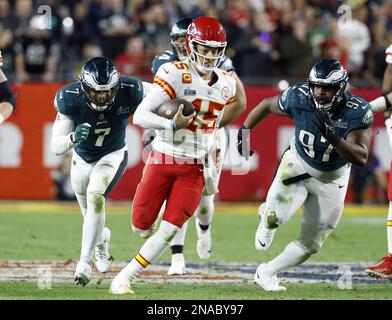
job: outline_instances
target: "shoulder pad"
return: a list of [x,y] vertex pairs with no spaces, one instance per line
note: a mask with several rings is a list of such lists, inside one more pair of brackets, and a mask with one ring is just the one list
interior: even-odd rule
[[124,91],[126,96],[128,95],[132,98],[130,99],[135,99],[135,97],[138,101],[140,94],[143,98],[144,94],[144,89],[142,83],[142,81],[136,77],[126,76],[121,76],[120,79],[120,89]]
[[81,89],[79,81],[70,85],[66,86],[62,88],[56,93],[55,98],[55,107],[57,111],[63,114],[67,115],[71,112],[70,108],[74,105],[75,105],[78,99],[84,94]]

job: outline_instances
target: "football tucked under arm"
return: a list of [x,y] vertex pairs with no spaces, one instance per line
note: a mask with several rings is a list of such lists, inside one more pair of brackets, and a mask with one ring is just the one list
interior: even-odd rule
[[172,121],[163,117],[158,115],[157,111],[160,105],[166,101],[170,100],[170,98],[159,86],[155,86],[150,92],[143,100],[136,110],[134,115],[133,122],[134,124],[147,129],[172,129]]
[[74,123],[71,119],[60,113],[58,113],[52,129],[51,150],[56,156],[62,155],[66,153],[73,148],[76,144],[71,141],[70,137],[73,131],[74,127]]

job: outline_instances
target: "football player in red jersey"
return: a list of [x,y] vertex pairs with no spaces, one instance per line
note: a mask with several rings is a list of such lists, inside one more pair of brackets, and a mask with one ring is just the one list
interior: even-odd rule
[[[386,58],[387,66],[384,75],[382,87],[383,95],[369,103],[372,105],[372,111],[375,113],[380,112],[384,112],[385,123],[389,140],[392,147],[392,124],[391,111],[392,103],[391,105],[392,97],[392,43],[386,50]],[[364,272],[371,277],[387,279],[392,279],[392,175],[390,172],[389,179],[388,191],[389,207],[387,221],[387,231],[388,253],[382,258],[378,264],[370,267]],[[392,169],[392,162],[391,167]]]
[[[223,113],[236,99],[236,81],[233,75],[216,68],[224,54],[227,42],[224,28],[215,18],[199,17],[190,24],[187,30],[186,44],[189,59],[166,63],[159,68],[154,79],[154,87],[142,102],[134,116],[134,123],[146,129],[156,129],[156,137],[153,142],[153,150],[150,154],[142,179],[138,186],[133,203],[132,218],[132,229],[148,239],[134,258],[113,280],[110,290],[111,294],[121,294],[132,293],[131,283],[140,272],[159,257],[182,226],[194,213],[200,201],[203,189],[207,195],[217,192],[216,180],[211,174],[210,167],[203,161],[213,143],[219,120]],[[163,102],[177,98],[186,99],[194,104],[196,112],[188,117],[183,116],[181,107],[172,120],[160,117],[156,111]],[[154,226],[160,209],[166,199],[166,205],[159,229],[154,234]]]
[[[246,96],[243,84],[237,75],[232,61],[228,56],[224,55],[221,59],[217,67],[232,74],[236,80],[236,93],[237,97],[235,103],[230,105],[230,113],[226,110],[219,125],[220,130],[216,131],[216,137],[215,142],[209,153],[210,163],[216,163],[217,178],[218,184],[222,171],[223,163],[229,148],[229,133],[225,126],[235,120],[245,111],[246,105]],[[215,207],[214,202],[215,195],[207,195],[203,194],[201,201],[195,213],[195,224],[198,237],[196,246],[196,250],[200,259],[209,259],[212,249],[212,221]],[[192,23],[192,19],[188,18],[178,20],[172,27],[170,32],[171,46],[171,50],[166,50],[155,57],[152,63],[151,71],[155,75],[161,65],[168,62],[179,61],[185,61],[188,57],[186,43],[186,34],[188,26]],[[170,275],[182,275],[186,273],[186,267],[184,253],[185,237],[189,220],[183,224],[183,225],[171,242],[170,247],[172,252],[171,263],[168,273]],[[151,142],[155,136],[155,130],[151,128],[146,135],[149,137],[147,144]],[[214,161],[215,158],[220,161]]]

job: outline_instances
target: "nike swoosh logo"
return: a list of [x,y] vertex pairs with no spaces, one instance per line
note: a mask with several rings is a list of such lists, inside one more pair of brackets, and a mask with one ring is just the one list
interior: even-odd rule
[[163,70],[168,74],[169,72],[170,71],[166,70],[163,66]]
[[345,186],[343,185],[340,185],[338,186],[340,190],[342,188]]
[[265,247],[265,243],[263,243],[258,239],[257,239],[259,243],[262,247]]

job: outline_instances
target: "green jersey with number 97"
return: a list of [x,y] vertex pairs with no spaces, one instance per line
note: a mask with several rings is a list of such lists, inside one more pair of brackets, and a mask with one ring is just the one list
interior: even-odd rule
[[[333,147],[321,134],[318,128],[312,122],[312,113],[315,107],[311,102],[309,98],[309,86],[305,85],[295,85],[290,87],[281,93],[278,102],[279,107],[291,117],[295,123],[295,143],[296,149],[301,158],[312,167],[321,171],[333,171],[338,169],[347,164],[347,161],[337,153]],[[352,130],[369,128],[373,122],[373,115],[370,104],[360,97],[353,95],[349,92],[345,92],[342,100],[337,108],[334,112],[331,117],[337,131],[340,137],[345,138]]]
[[79,82],[63,87],[56,93],[55,100],[55,105],[58,112],[73,120],[75,127],[80,124],[87,123],[91,125],[88,138],[74,147],[75,151],[82,159],[88,163],[92,163],[97,161],[104,156],[125,146],[125,135],[130,116],[133,115],[136,109],[141,102],[144,95],[142,81],[133,77],[120,77],[120,85],[114,101],[110,108],[101,112],[94,110],[87,105],[84,93]]

